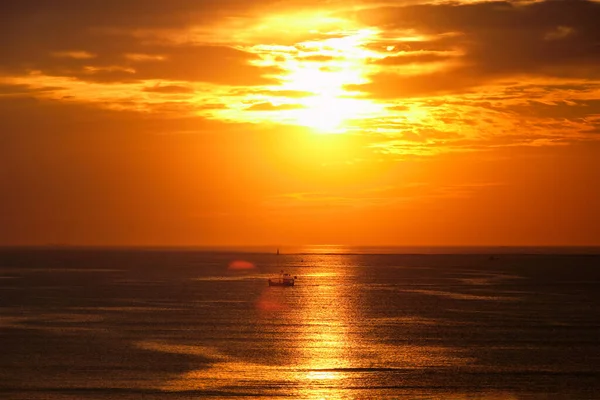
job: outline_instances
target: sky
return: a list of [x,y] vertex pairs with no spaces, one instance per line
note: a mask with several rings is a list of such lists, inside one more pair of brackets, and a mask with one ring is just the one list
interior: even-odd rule
[[527,1],[253,0],[11,0],[0,2],[0,245],[183,246],[324,244],[426,246],[509,246],[600,245],[600,2],[579,0]]

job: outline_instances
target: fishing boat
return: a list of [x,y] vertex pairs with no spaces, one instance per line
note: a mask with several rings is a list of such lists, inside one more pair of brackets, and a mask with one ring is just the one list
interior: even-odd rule
[[272,278],[268,279],[268,282],[269,286],[294,286],[295,281],[296,277],[292,276],[288,273],[284,273],[283,270],[282,270],[278,278]]

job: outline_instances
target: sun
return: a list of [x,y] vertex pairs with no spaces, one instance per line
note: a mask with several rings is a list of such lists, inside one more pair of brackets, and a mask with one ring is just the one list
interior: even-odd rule
[[356,81],[360,72],[355,69],[324,69],[310,63],[299,64],[289,75],[287,87],[293,90],[301,90],[312,94],[299,100],[302,107],[291,112],[296,124],[313,128],[318,133],[339,133],[344,131],[344,124],[359,112],[359,101],[348,97],[344,87],[350,82]]
[[[374,67],[371,60],[382,55],[369,49],[368,44],[377,39],[380,32],[374,29],[357,26],[351,21],[319,16],[313,18],[309,15],[284,18],[293,27],[307,36],[313,36],[315,40],[301,40],[291,45],[259,45],[246,49],[260,56],[255,65],[276,67],[282,73],[272,76],[278,84],[262,87],[264,92],[257,91],[248,95],[237,103],[217,113],[228,119],[237,120],[241,119],[255,123],[271,123],[309,127],[316,134],[334,134],[359,129],[361,121],[385,114],[385,107],[363,96],[358,90],[352,91],[352,86],[367,83]],[[268,19],[260,29],[273,29],[280,26]],[[305,26],[310,28],[307,33]]]
[[352,127],[354,121],[367,117],[373,106],[361,100],[332,95],[323,94],[307,98],[304,102],[305,108],[299,109],[295,111],[296,124],[312,128],[315,133],[328,134],[344,133]]
[[306,43],[301,47],[309,55],[297,57],[287,64],[288,73],[284,78],[283,88],[290,90],[302,91],[312,94],[299,100],[302,108],[295,110],[294,116],[298,125],[311,127],[318,133],[340,133],[346,130],[348,121],[361,117],[365,111],[373,109],[373,105],[368,100],[355,98],[347,89],[350,85],[364,83],[366,79],[365,59],[367,55],[361,48],[361,40],[366,35],[359,32],[344,38],[338,38]]
[[307,126],[313,128],[318,133],[340,133],[344,131],[344,122],[351,117],[351,113],[343,107],[341,99],[334,96],[320,95],[312,97],[306,101],[308,103],[305,109],[298,110],[297,120],[299,125]]

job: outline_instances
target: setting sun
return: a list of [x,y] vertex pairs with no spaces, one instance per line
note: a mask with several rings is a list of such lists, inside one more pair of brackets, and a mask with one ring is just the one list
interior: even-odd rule
[[[302,41],[293,46],[267,47],[257,49],[262,56],[262,60],[257,65],[272,66],[282,69],[279,85],[271,87],[275,96],[258,97],[251,116],[241,115],[231,115],[234,119],[278,122],[310,127],[317,133],[342,133],[351,127],[350,120],[382,115],[384,108],[372,101],[361,96],[361,94],[348,89],[351,85],[360,85],[368,82],[368,58],[378,58],[377,54],[366,49],[365,45],[377,35],[377,31],[370,29],[348,29],[348,21],[316,18],[307,15],[306,25],[317,27],[324,38],[318,41]],[[271,52],[275,52],[278,56],[274,57]],[[295,21],[300,22],[297,16]]]

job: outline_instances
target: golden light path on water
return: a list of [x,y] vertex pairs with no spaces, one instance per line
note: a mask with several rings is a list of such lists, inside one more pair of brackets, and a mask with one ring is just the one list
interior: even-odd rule
[[[301,303],[298,317],[300,325],[306,328],[298,334],[297,341],[303,345],[299,348],[298,362],[300,372],[298,379],[305,382],[299,396],[310,398],[340,398],[344,396],[343,390],[349,383],[346,375],[343,370],[351,367],[352,362],[348,350],[352,344],[348,336],[350,299],[346,297],[351,277],[345,270],[334,269],[335,265],[327,265],[321,273],[316,273],[312,276],[318,284],[310,288],[314,295],[306,296],[305,301]],[[336,260],[334,264],[343,265],[343,260]],[[337,256],[342,259],[345,256]]]
[[[257,316],[267,324],[278,321],[272,334],[283,339],[276,346],[286,354],[284,365],[276,365],[253,362],[229,355],[223,350],[201,345],[180,345],[153,341],[138,343],[139,347],[149,350],[179,354],[196,355],[214,360],[209,366],[185,373],[161,386],[160,390],[173,391],[204,390],[215,391],[238,386],[243,382],[250,392],[260,386],[263,394],[282,395],[281,390],[286,390],[299,398],[331,399],[344,398],[343,388],[349,383],[342,369],[351,367],[348,349],[351,345],[346,334],[348,327],[348,294],[347,289],[350,277],[347,272],[336,268],[344,264],[343,255],[328,264],[319,259],[319,268],[301,276],[299,285],[292,288],[271,288],[267,285],[256,302]],[[243,263],[235,262],[236,267]]]
[[[354,390],[381,384],[375,377],[380,370],[403,369],[421,369],[429,365],[440,365],[465,361],[450,354],[443,348],[387,344],[383,339],[372,335],[371,330],[374,325],[385,323],[382,319],[368,315],[365,311],[364,304],[360,304],[368,290],[365,284],[360,280],[353,256],[341,254],[326,254],[315,256],[315,262],[320,267],[308,276],[314,283],[303,298],[298,311],[298,322],[304,328],[295,339],[302,344],[298,350],[297,367],[299,371],[297,378],[302,384],[298,394],[301,398],[322,399],[336,399],[361,397]],[[402,321],[396,320],[390,322],[394,325],[421,323],[418,319],[409,317]],[[402,382],[387,382],[384,384],[394,386]],[[402,336],[402,330],[398,329],[397,335]],[[332,251],[326,248],[322,251]]]
[[[385,381],[394,370],[417,371],[429,368],[442,368],[465,364],[471,360],[444,347],[415,345],[405,335],[403,327],[419,325],[435,325],[436,321],[411,316],[387,317],[366,315],[363,295],[370,290],[367,285],[361,282],[351,255],[314,254],[305,257],[297,285],[291,288],[265,287],[255,303],[256,312],[248,323],[257,324],[251,336],[256,335],[257,344],[253,344],[252,336],[246,346],[252,346],[247,353],[230,348],[227,342],[218,342],[216,347],[201,343],[184,345],[163,341],[143,341],[137,345],[146,350],[198,356],[211,361],[199,368],[184,373],[161,385],[159,389],[167,391],[225,391],[237,388],[266,396],[291,395],[298,398],[323,399],[353,398],[367,387],[410,385],[424,384],[398,375],[391,381]],[[387,339],[373,335],[373,327],[388,325],[393,333]],[[223,332],[224,336],[238,337],[236,327],[230,332]],[[250,270],[249,278],[258,279],[262,275]],[[389,343],[389,339],[401,339],[398,344]],[[397,379],[409,379],[400,383]]]

